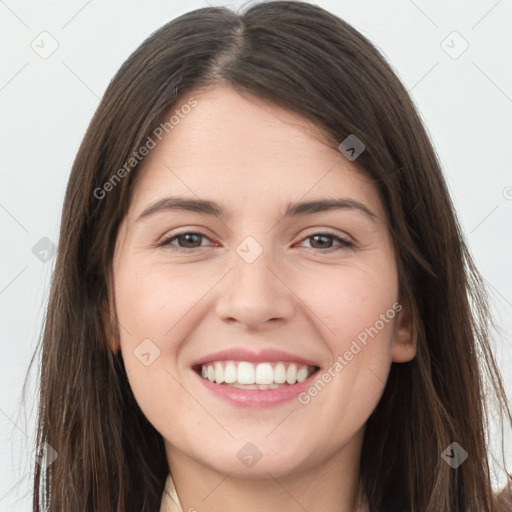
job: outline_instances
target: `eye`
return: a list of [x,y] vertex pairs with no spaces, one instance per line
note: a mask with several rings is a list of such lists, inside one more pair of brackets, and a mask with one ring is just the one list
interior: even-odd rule
[[[197,232],[184,232],[172,236],[165,239],[157,245],[160,247],[164,246],[169,247],[174,250],[174,249],[178,250],[182,249],[184,250],[197,248],[202,246],[201,239],[207,238],[204,234]],[[179,242],[177,247],[173,242],[175,241]],[[199,244],[197,243],[199,240]]]
[[[312,248],[324,252],[329,252],[354,247],[354,243],[347,240],[331,232],[313,233],[301,241],[303,242],[310,239],[314,242]],[[198,248],[204,246],[201,241],[209,238],[205,235],[199,232],[188,232],[179,233],[166,238],[158,244],[158,247],[168,247],[173,250],[185,250]],[[338,242],[339,245],[333,247],[333,241]],[[174,242],[178,242],[177,246]]]
[[[313,240],[313,249],[321,250],[323,252],[328,252],[340,250],[348,248],[352,248],[355,246],[353,242],[347,240],[339,236],[335,233],[329,232],[323,232],[321,233],[314,233],[303,239],[303,242],[307,240]],[[332,241],[336,241],[340,244],[336,247],[332,247]]]

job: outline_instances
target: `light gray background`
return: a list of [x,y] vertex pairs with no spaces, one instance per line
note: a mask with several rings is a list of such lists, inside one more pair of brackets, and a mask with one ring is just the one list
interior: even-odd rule
[[[0,0],[0,45],[2,49],[0,71],[1,147],[0,228],[2,245],[0,255],[0,511],[29,511],[31,500],[32,453],[36,410],[34,372],[25,405],[21,404],[21,388],[42,322],[54,259],[42,263],[43,251],[35,255],[31,249],[44,236],[57,244],[61,208],[69,172],[80,141],[106,87],[121,64],[149,34],[182,13],[207,5],[206,1],[28,1]],[[379,47],[409,90],[417,104],[439,154],[469,246],[492,292],[494,313],[503,332],[495,341],[495,352],[509,392],[512,397],[512,227],[512,71],[510,56],[512,48],[512,0],[434,1],[421,0],[379,1],[325,1],[315,2],[351,23]],[[55,44],[59,46],[51,56],[43,55]],[[497,473],[496,482],[504,483],[503,474]],[[223,5],[227,3],[210,0],[210,5]]]

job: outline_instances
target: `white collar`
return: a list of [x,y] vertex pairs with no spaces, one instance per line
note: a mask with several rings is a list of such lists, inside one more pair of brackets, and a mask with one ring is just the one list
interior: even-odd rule
[[169,473],[166,480],[164,490],[161,501],[160,512],[183,512],[176,490],[174,482],[172,477],[170,473]]

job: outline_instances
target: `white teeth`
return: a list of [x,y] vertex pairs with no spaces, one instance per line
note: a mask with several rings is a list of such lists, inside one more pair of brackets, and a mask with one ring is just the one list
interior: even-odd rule
[[269,384],[273,383],[274,373],[272,367],[269,363],[261,363],[256,366],[256,372],[255,381],[259,384]]
[[296,365],[292,364],[288,368],[286,375],[286,380],[290,385],[295,384],[296,380],[296,374],[297,370]]
[[217,383],[221,383],[224,382],[224,371],[220,362],[217,362],[215,365],[215,380]]
[[308,371],[306,366],[301,366],[297,371],[296,378],[299,383],[304,381],[308,376]]
[[240,389],[257,389],[261,390],[274,389],[281,387],[277,384],[273,383],[268,385],[264,384],[233,384],[229,387],[234,387]]
[[283,363],[279,362],[280,363],[277,363],[274,369],[274,382],[281,384],[285,382],[286,380],[286,371],[285,367]]
[[[237,370],[235,365],[232,361],[228,361],[225,366],[224,373],[224,379],[227,384],[234,383],[236,382],[237,378]],[[204,367],[206,365],[203,365],[203,369]]]
[[291,385],[302,382],[310,376],[316,367],[305,365],[298,365],[294,363],[278,362],[276,363],[264,362],[258,364],[244,361],[216,361],[201,365],[201,373],[202,377],[218,384],[222,384],[243,389],[258,389],[263,390],[270,389],[274,389],[282,385]]
[[258,385],[254,384],[234,384],[229,387],[234,387],[240,389],[258,389]]
[[237,383],[242,384],[255,384],[255,372],[254,367],[251,363],[247,362],[239,362],[237,370]]

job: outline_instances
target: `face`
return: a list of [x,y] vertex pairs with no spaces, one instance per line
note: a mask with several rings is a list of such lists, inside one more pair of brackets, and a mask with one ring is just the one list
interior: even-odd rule
[[[197,103],[144,159],[128,213],[120,228],[115,251],[113,301],[120,326],[120,338],[114,341],[114,349],[121,349],[132,391],[145,416],[163,436],[169,460],[189,459],[199,466],[223,473],[259,478],[309,470],[359,449],[365,422],[380,400],[392,361],[408,361],[416,355],[407,313],[398,294],[396,258],[383,207],[375,188],[342,153],[322,143],[302,117],[250,96],[245,98],[230,89],[221,87],[193,95]],[[238,382],[250,382],[253,377],[269,389],[241,389],[232,386]],[[203,362],[205,374],[227,380],[239,379],[233,384],[211,382],[201,374]],[[318,201],[338,201],[336,208],[318,207]],[[176,198],[189,202],[177,206]],[[313,202],[309,207],[296,205]]]

